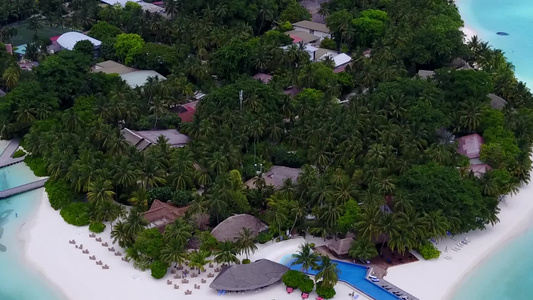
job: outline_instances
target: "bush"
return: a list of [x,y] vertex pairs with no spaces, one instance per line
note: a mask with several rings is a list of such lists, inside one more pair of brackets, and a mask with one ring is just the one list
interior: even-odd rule
[[24,150],[20,149],[16,150],[18,151],[15,151],[12,157],[15,158],[17,158],[22,157],[26,155],[26,152]]
[[282,277],[282,281],[286,286],[295,288],[299,288],[302,283],[308,279],[308,277],[303,273],[299,271],[293,270],[288,270]]
[[173,195],[172,190],[170,187],[160,187],[156,188],[153,188],[148,191],[149,196],[152,201],[157,199],[158,200],[165,202],[171,200]]
[[301,283],[299,286],[300,290],[304,293],[308,293],[312,292],[314,288],[314,284],[313,280],[309,278],[305,278]]
[[169,267],[168,264],[159,260],[155,260],[150,266],[152,278],[153,277],[157,279],[160,279],[164,277],[166,275],[168,267]]
[[76,203],[71,203],[67,206],[61,210],[60,214],[67,223],[76,226],[82,226],[89,225],[90,221],[89,219],[90,215],[90,207],[88,203],[80,202],[74,202]]
[[100,233],[104,231],[106,227],[106,225],[100,222],[91,222],[91,224],[89,226],[89,230],[92,232],[96,233]]
[[316,291],[318,295],[319,296],[325,299],[330,299],[334,297],[336,293],[334,289],[335,288],[325,288],[318,286],[317,285]]
[[279,25],[279,31],[284,32],[292,30],[293,28],[292,24],[288,21],[286,21],[284,22]]
[[183,190],[178,190],[174,192],[172,196],[171,203],[179,207],[183,207],[187,205],[192,199],[192,197],[191,192]]
[[262,233],[260,233],[257,237],[257,242],[261,244],[267,243],[267,242],[271,241],[273,237],[270,233],[264,232]]
[[46,176],[48,175],[46,169],[46,163],[43,158],[39,157],[35,157],[29,155],[25,157],[24,161],[28,166],[34,173],[37,176],[41,177]]
[[298,168],[305,164],[306,162],[305,156],[304,152],[300,150],[296,151],[290,151],[286,148],[282,146],[276,148],[273,157],[273,163],[276,165],[280,165],[294,168]]
[[45,189],[48,195],[51,206],[56,210],[64,208],[68,206],[72,202],[73,202],[79,198],[78,194],[74,192],[66,182],[62,180],[54,181],[56,180],[48,180],[45,184]]
[[425,242],[418,250],[418,252],[422,255],[424,259],[428,260],[430,259],[434,259],[439,257],[441,252],[437,249],[434,246],[434,245],[428,242]]
[[320,47],[323,48],[333,50],[337,49],[336,48],[336,44],[334,40],[329,38],[324,38],[321,42]]
[[245,258],[246,259],[244,259],[240,262],[243,264],[250,264],[251,263],[250,259]]

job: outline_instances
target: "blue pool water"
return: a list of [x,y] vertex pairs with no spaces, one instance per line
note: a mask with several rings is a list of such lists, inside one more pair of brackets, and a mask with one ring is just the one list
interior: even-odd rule
[[[40,274],[25,262],[24,257],[23,241],[19,237],[19,233],[21,229],[30,219],[32,214],[38,206],[38,202],[41,196],[42,189],[38,189],[4,199],[0,199],[0,300],[59,300],[64,299],[59,292],[54,289]],[[37,178],[23,162],[9,167],[0,169],[0,189],[3,189],[31,182]]]
[[[338,276],[339,279],[349,284],[373,298],[377,300],[398,300],[396,296],[377,285],[366,279],[367,267],[362,266],[340,261],[334,260],[340,272]],[[300,270],[301,265],[291,265],[294,260],[291,254],[282,258],[281,263],[289,267],[293,270]],[[319,272],[315,270],[309,270],[309,275],[315,275]]]
[[[524,82],[531,88],[533,85],[533,61],[530,56],[533,50],[533,34],[530,32],[533,27],[533,1],[529,0],[458,0],[457,5],[465,24],[474,30],[482,40],[489,42],[493,47],[503,50],[508,59],[514,64],[517,77]],[[497,32],[505,32],[509,34],[508,36],[497,35]]]

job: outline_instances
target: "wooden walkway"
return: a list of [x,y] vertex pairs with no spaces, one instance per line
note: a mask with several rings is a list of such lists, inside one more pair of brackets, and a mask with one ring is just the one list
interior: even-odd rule
[[12,157],[15,152],[18,148],[20,144],[20,140],[18,139],[11,139],[10,143],[2,153],[0,156],[0,168],[1,168],[15,164],[20,162],[24,160],[24,157],[14,158]]
[[48,178],[44,178],[30,183],[19,186],[12,188],[6,190],[0,191],[0,199],[5,198],[22,193],[43,187]]

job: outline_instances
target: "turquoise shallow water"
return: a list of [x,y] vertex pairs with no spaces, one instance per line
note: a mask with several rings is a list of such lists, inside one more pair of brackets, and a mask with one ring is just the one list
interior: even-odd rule
[[[20,230],[31,217],[38,205],[38,201],[41,197],[42,189],[38,189],[8,198],[0,200],[0,300],[58,300],[63,299],[59,292],[54,289],[38,272],[26,264],[23,257],[24,253],[22,241],[18,237]],[[30,182],[37,178],[31,172],[28,174],[29,169],[24,163],[20,163],[7,168],[0,169],[0,189],[16,186]],[[2,174],[6,175],[4,180]]]
[[[494,47],[503,50],[510,61],[514,64],[517,77],[526,83],[530,89],[533,85],[533,59],[530,58],[533,51],[533,0],[458,0],[457,2],[462,18],[469,27],[476,31],[479,37],[483,40],[488,42]],[[502,36],[495,34],[498,32],[506,32],[510,36]]]

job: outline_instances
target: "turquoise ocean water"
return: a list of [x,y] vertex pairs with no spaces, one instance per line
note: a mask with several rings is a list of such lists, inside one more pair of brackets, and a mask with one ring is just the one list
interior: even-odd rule
[[[8,198],[0,200],[0,300],[59,300],[63,299],[60,293],[45,280],[40,274],[24,261],[24,251],[22,242],[18,237],[20,229],[28,222],[38,205],[38,201],[41,197],[42,189],[38,189]],[[0,190],[2,190],[30,182],[37,179],[28,167],[23,162],[9,167],[0,169]]]
[[[533,85],[533,59],[530,58],[533,51],[533,0],[457,0],[457,5],[459,8],[462,18],[469,27],[476,31],[478,35],[482,40],[487,41],[494,47],[503,50],[508,59],[514,64],[517,77],[526,83],[530,89]],[[496,32],[505,32],[509,34],[508,36],[497,35]]]
[[[529,88],[533,87],[533,60],[530,56],[533,52],[533,0],[458,0],[458,6],[464,21],[471,29],[475,30],[481,39],[490,43],[493,47],[502,49],[508,58],[515,66],[515,71],[518,78],[526,83]],[[505,244],[501,249],[486,260],[480,267],[475,270],[462,282],[452,300],[533,300],[533,258],[530,253],[533,248],[533,225],[525,233]],[[495,32],[507,32],[510,36],[500,36]]]

